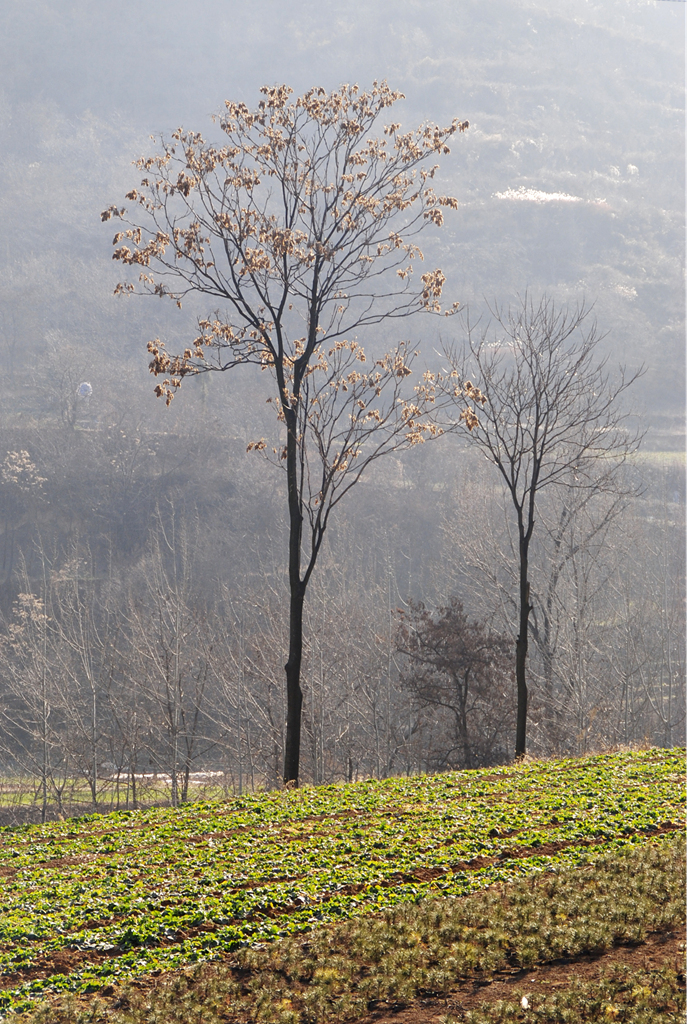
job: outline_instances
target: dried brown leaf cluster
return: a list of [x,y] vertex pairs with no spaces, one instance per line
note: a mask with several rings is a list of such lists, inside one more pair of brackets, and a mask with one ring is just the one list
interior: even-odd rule
[[[375,82],[369,91],[347,84],[329,93],[318,87],[295,99],[287,86],[264,87],[256,109],[228,101],[216,121],[226,138],[224,145],[209,144],[199,133],[178,128],[155,155],[136,161],[144,177],[125,197],[139,211],[132,221],[125,207],[110,206],[100,216],[128,221],[128,226],[115,234],[113,258],[125,266],[141,268],[137,283],[121,282],[115,290],[122,295],[138,289],[180,302],[187,291],[197,291],[229,302],[230,316],[201,321],[201,334],[181,356],[167,355],[158,341],[152,343],[151,373],[166,377],[155,392],[168,403],[187,373],[252,361],[268,367],[311,362],[317,332],[333,341],[357,326],[422,310],[451,316],[458,306],[440,307],[445,278],[438,268],[422,275],[420,289],[412,289],[413,263],[425,257],[413,237],[426,225],[442,226],[445,209],[457,209],[455,197],[436,194],[432,185],[437,165],[426,165],[428,158],[448,154],[450,137],[467,129],[468,122],[457,119],[445,127],[427,123],[404,133],[399,122],[389,122],[378,137],[371,131],[382,114],[404,96],[383,82]],[[293,312],[305,322],[308,336],[300,353],[289,336],[286,313]],[[362,298],[363,315],[354,306],[355,297]],[[281,396],[286,382],[278,381]]]

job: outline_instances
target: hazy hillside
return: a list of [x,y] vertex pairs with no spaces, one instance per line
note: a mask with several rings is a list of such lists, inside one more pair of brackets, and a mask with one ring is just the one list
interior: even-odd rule
[[[143,371],[142,340],[166,327],[160,308],[111,300],[110,233],[99,224],[98,212],[133,182],[129,161],[151,145],[146,136],[184,124],[204,131],[225,97],[254,101],[260,84],[286,81],[297,89],[385,77],[408,95],[400,115],[408,125],[424,119],[468,118],[472,125],[441,173],[462,204],[430,252],[444,264],[454,296],[480,309],[483,299],[506,300],[526,288],[594,301],[612,353],[649,367],[644,396],[654,427],[651,442],[663,448],[680,442],[662,431],[678,427],[683,405],[684,5],[656,0],[616,0],[610,4],[565,0],[554,7],[532,0],[497,0],[486,9],[480,2],[400,2],[390,18],[387,4],[354,2],[343,12],[333,2],[287,5],[207,0],[191,18],[182,2],[133,2],[8,0],[0,17],[0,111],[4,141],[2,154],[0,332],[13,383],[2,413],[22,408],[21,388],[53,345],[77,345],[84,368],[107,357],[109,379],[125,353]],[[407,330],[435,344],[435,325],[414,323]],[[185,335],[189,321],[173,317],[168,328]]]

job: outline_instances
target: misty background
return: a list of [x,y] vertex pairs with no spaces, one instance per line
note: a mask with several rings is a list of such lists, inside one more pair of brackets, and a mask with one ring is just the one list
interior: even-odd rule
[[[446,297],[487,318],[487,305],[546,293],[558,303],[592,302],[610,367],[647,368],[633,396],[636,414],[648,433],[629,471],[640,497],[608,529],[602,546],[588,553],[586,593],[572,574],[561,596],[555,731],[537,704],[537,649],[533,649],[533,749],[587,750],[593,744],[684,741],[684,4],[665,0],[492,0],[402,0],[396,4],[203,0],[192,7],[180,0],[4,0],[0,10],[0,385],[0,609],[5,627],[33,621],[51,667],[54,779],[80,773],[96,787],[100,772],[169,771],[169,706],[161,654],[181,620],[160,611],[163,591],[188,618],[184,740],[186,773],[210,767],[230,772],[232,786],[276,782],[283,732],[284,501],[279,473],[245,451],[248,440],[274,430],[264,380],[250,370],[192,380],[168,410],[154,399],[145,342],[160,336],[176,351],[196,336],[195,314],[214,312],[193,299],[180,311],[156,299],[113,297],[119,269],[111,261],[112,230],[99,213],[139,182],[132,160],[155,151],[155,137],[181,126],[212,136],[212,121],[226,98],[257,104],[260,86],[288,83],[297,95],[310,87],[384,79],[407,96],[393,116],[409,129],[424,121],[470,120],[441,165],[438,188],[460,200],[442,228],[422,239],[428,265],[443,267]],[[307,774],[316,780],[452,765],[451,724],[403,688],[403,662],[397,651],[398,611],[412,599],[435,608],[458,596],[469,614],[510,636],[507,511],[495,472],[456,439],[446,439],[390,461],[363,483],[337,517],[308,602]],[[35,732],[22,705],[37,658],[5,647],[4,762],[30,774]],[[372,348],[410,338],[424,361],[435,366],[443,343],[462,342],[460,323],[419,317],[360,339]],[[475,749],[476,760],[507,758],[509,717],[500,704],[493,750]],[[69,639],[80,609],[93,617],[86,661]],[[538,562],[542,592],[551,560],[543,543]],[[40,602],[31,613],[21,594]]]

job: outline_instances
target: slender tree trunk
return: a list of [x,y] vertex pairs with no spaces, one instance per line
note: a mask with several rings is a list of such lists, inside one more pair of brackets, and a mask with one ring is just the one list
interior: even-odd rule
[[300,682],[303,640],[303,612],[305,593],[305,585],[301,579],[302,517],[298,476],[297,417],[295,410],[284,410],[287,429],[287,477],[289,520],[289,558],[288,567],[290,598],[289,619],[289,655],[285,666],[287,703],[283,782],[285,786],[297,786],[299,777],[302,705],[303,698]]
[[526,540],[521,539],[520,546],[520,600],[519,633],[516,643],[517,720],[516,725],[516,734],[515,757],[519,758],[524,756],[526,752],[526,736],[528,693],[526,681],[526,663],[528,647],[528,625],[531,608],[530,601],[530,590],[528,578],[528,552]]
[[250,780],[251,793],[255,793],[254,768],[253,750],[251,740],[250,717],[247,722],[246,735],[247,745],[248,765],[248,769]]
[[[136,702],[135,706],[133,722],[133,743],[130,747],[129,769],[132,799],[132,805],[134,810],[138,810],[137,799],[137,785],[136,774],[138,745],[137,741],[138,711],[138,686],[135,689],[135,698]],[[127,809],[128,807],[128,798],[127,800]]]
[[98,774],[97,723],[97,693],[94,681],[91,676],[89,679],[91,690],[91,744],[92,774],[91,786],[92,794],[92,800],[94,811],[97,811],[97,788]]
[[287,711],[284,768],[284,785],[298,786],[300,753],[302,703],[303,699],[300,681],[303,639],[303,611],[305,591],[300,579],[297,586],[291,591],[289,625],[289,656],[286,665]]
[[47,818],[48,789],[47,791],[48,771],[48,721],[49,709],[47,699],[47,652],[46,625],[43,621],[41,672],[42,736],[42,801],[41,820],[44,824]]
[[46,702],[43,698],[42,743],[41,789],[41,820],[44,824],[47,819],[47,814],[48,792],[47,787],[48,765],[47,715],[46,708]]
[[175,591],[176,606],[175,611],[175,635],[173,688],[174,686],[173,725],[173,742],[171,774],[171,798],[172,806],[176,808],[179,804],[179,772],[178,768],[179,752],[180,710],[180,657],[181,653],[180,646],[180,613],[178,597]]
[[467,701],[469,686],[469,671],[467,671],[462,680],[458,679],[458,699],[459,703],[458,714],[459,728],[460,738],[463,749],[463,759],[464,767],[470,769],[472,764],[467,718]]

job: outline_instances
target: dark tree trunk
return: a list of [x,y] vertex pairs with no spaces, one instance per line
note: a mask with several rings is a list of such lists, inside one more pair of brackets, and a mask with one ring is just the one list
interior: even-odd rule
[[298,482],[297,443],[296,439],[297,423],[295,412],[289,412],[284,415],[287,423],[287,475],[289,518],[289,563],[288,568],[290,597],[289,620],[289,655],[285,666],[287,705],[283,780],[285,786],[298,786],[299,776],[302,700],[302,692],[300,682],[303,640],[303,610],[306,586],[301,577],[302,515]]
[[300,581],[296,591],[291,593],[289,624],[289,657],[285,666],[287,695],[287,712],[284,769],[284,785],[298,786],[300,751],[302,699],[300,680],[303,638],[303,610],[305,591]]
[[531,608],[530,601],[530,589],[528,579],[528,553],[526,543],[521,542],[520,551],[520,600],[519,633],[516,643],[516,673],[517,695],[517,711],[515,757],[519,758],[524,756],[526,752],[526,733],[528,694],[526,680],[526,663],[528,647],[528,625]]

